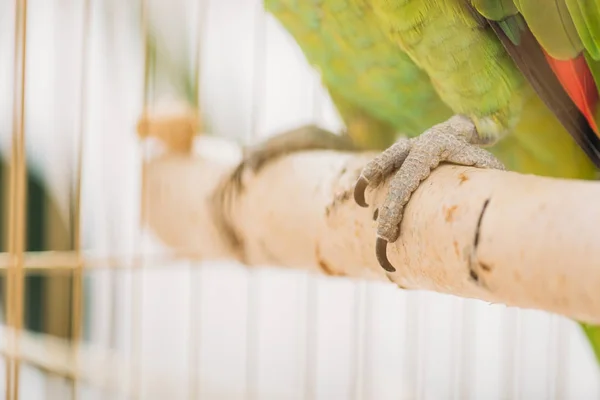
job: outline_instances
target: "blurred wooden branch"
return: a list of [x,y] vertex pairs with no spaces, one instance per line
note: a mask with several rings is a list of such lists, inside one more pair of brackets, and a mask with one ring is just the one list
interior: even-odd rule
[[[446,165],[436,170],[416,192],[406,210],[400,241],[388,247],[388,255],[398,272],[386,275],[375,259],[375,209],[387,191],[387,183],[366,198],[373,206],[368,209],[359,208],[352,199],[351,190],[361,168],[374,155],[316,151],[294,154],[273,161],[257,174],[248,173],[243,181],[243,191],[236,194],[223,182],[239,160],[239,150],[213,138],[201,137],[196,142],[197,156],[170,153],[151,159],[145,172],[146,198],[145,221],[160,239],[184,256],[202,260],[235,259],[247,265],[272,265],[313,270],[329,275],[390,281],[402,288],[433,291],[525,308],[541,309],[583,321],[600,323],[600,247],[596,244],[600,234],[599,183],[572,181]],[[223,190],[226,202],[215,201],[215,193]],[[232,241],[232,232],[239,242]]]

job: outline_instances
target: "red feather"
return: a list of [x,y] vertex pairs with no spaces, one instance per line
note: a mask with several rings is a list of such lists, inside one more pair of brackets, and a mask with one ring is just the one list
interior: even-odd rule
[[587,120],[591,127],[598,136],[600,135],[594,116],[593,110],[596,108],[599,98],[598,90],[590,70],[583,54],[581,54],[576,58],[564,61],[555,59],[544,52],[547,60],[554,73],[569,96]]

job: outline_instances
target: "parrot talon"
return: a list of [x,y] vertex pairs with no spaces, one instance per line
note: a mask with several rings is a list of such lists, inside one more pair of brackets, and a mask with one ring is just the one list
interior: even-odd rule
[[388,272],[394,272],[397,270],[393,266],[389,261],[387,257],[387,249],[388,241],[380,237],[377,237],[376,242],[376,256],[379,263],[382,268]]
[[364,208],[369,207],[365,199],[365,191],[369,185],[369,181],[365,177],[361,175],[358,180],[355,186],[354,191],[354,200],[359,206]]
[[482,143],[474,124],[468,117],[458,115],[431,128],[418,137],[411,139],[403,138],[369,162],[364,168],[355,186],[354,197],[357,204],[363,207],[367,206],[364,196],[366,189],[378,187],[386,178],[391,177],[389,191],[383,204],[378,207],[377,237],[376,244],[376,258],[383,269],[388,272],[397,271],[387,259],[387,247],[389,243],[394,243],[400,235],[400,226],[405,208],[414,192],[420,185],[441,162],[447,162],[455,164],[480,168],[504,169],[503,165],[489,152],[477,146]]

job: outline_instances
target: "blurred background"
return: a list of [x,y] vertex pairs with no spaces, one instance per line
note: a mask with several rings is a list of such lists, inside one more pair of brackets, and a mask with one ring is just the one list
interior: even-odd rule
[[[178,101],[200,110],[202,134],[222,136],[246,144],[305,123],[315,123],[337,132],[342,125],[315,71],[309,67],[295,42],[256,0],[0,0],[0,188],[2,256],[0,327],[0,398],[45,399],[187,399],[600,399],[600,373],[581,331],[573,322],[557,316],[425,292],[404,292],[390,285],[323,277],[272,267],[250,270],[236,264],[173,261],[170,250],[140,224],[143,166],[150,153],[135,131],[144,110]],[[15,314],[22,293],[25,330],[17,351],[11,326],[19,326]],[[11,267],[25,264],[25,288],[8,285]],[[19,244],[19,216],[25,216],[25,241]],[[17,198],[19,173],[23,178],[25,198]],[[83,363],[90,368],[86,375],[76,371]],[[19,258],[20,246],[29,253]]]

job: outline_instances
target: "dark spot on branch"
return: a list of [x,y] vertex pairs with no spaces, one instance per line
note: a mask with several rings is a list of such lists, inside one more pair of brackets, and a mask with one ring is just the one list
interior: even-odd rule
[[485,272],[489,272],[493,269],[492,268],[490,265],[480,261],[479,264],[482,270],[487,271]]
[[325,212],[326,217],[328,217],[334,208],[339,206],[351,198],[352,194],[352,192],[348,190],[346,190],[339,194],[335,195],[335,196],[332,202],[326,207]]
[[454,217],[454,214],[458,207],[457,205],[455,205],[448,207],[444,207],[445,219],[446,222],[452,222]]
[[339,276],[337,277],[345,276],[345,274],[334,271],[334,269],[325,261],[320,252],[319,247],[316,247],[315,251],[315,255],[317,262],[318,265],[323,273],[329,276]]
[[458,258],[460,256],[460,252],[459,250],[458,243],[455,239],[453,242],[453,243],[455,254]]
[[480,242],[481,227],[484,215],[491,200],[489,197],[484,203],[477,222],[470,259],[468,264],[469,268],[469,274],[471,279],[480,284],[479,275],[474,269],[474,265],[479,264],[484,271],[486,270],[482,263],[476,262],[476,256],[479,242]]
[[484,214],[489,204],[491,199],[486,199],[483,205],[482,209],[480,213],[476,227],[474,241],[474,251],[476,251],[479,243],[481,226]]
[[335,275],[334,271],[332,270],[324,260],[320,259],[318,259],[318,264],[321,269],[325,274],[330,275],[330,276]]
[[476,282],[479,282],[479,278],[477,273],[472,269],[470,269],[469,275],[470,273],[470,278]]
[[395,285],[400,289],[405,290],[411,290],[411,289],[398,282],[393,278],[393,274],[389,273],[386,272],[385,275],[389,282]]
[[374,220],[372,221],[376,221],[378,218],[379,210],[380,209],[376,208],[373,213],[372,219]]
[[468,176],[463,172],[464,173],[459,174],[459,185],[461,185],[465,182],[469,180]]
[[344,191],[342,195],[338,197],[338,200],[340,203],[349,200],[351,196],[351,192],[349,191]]

